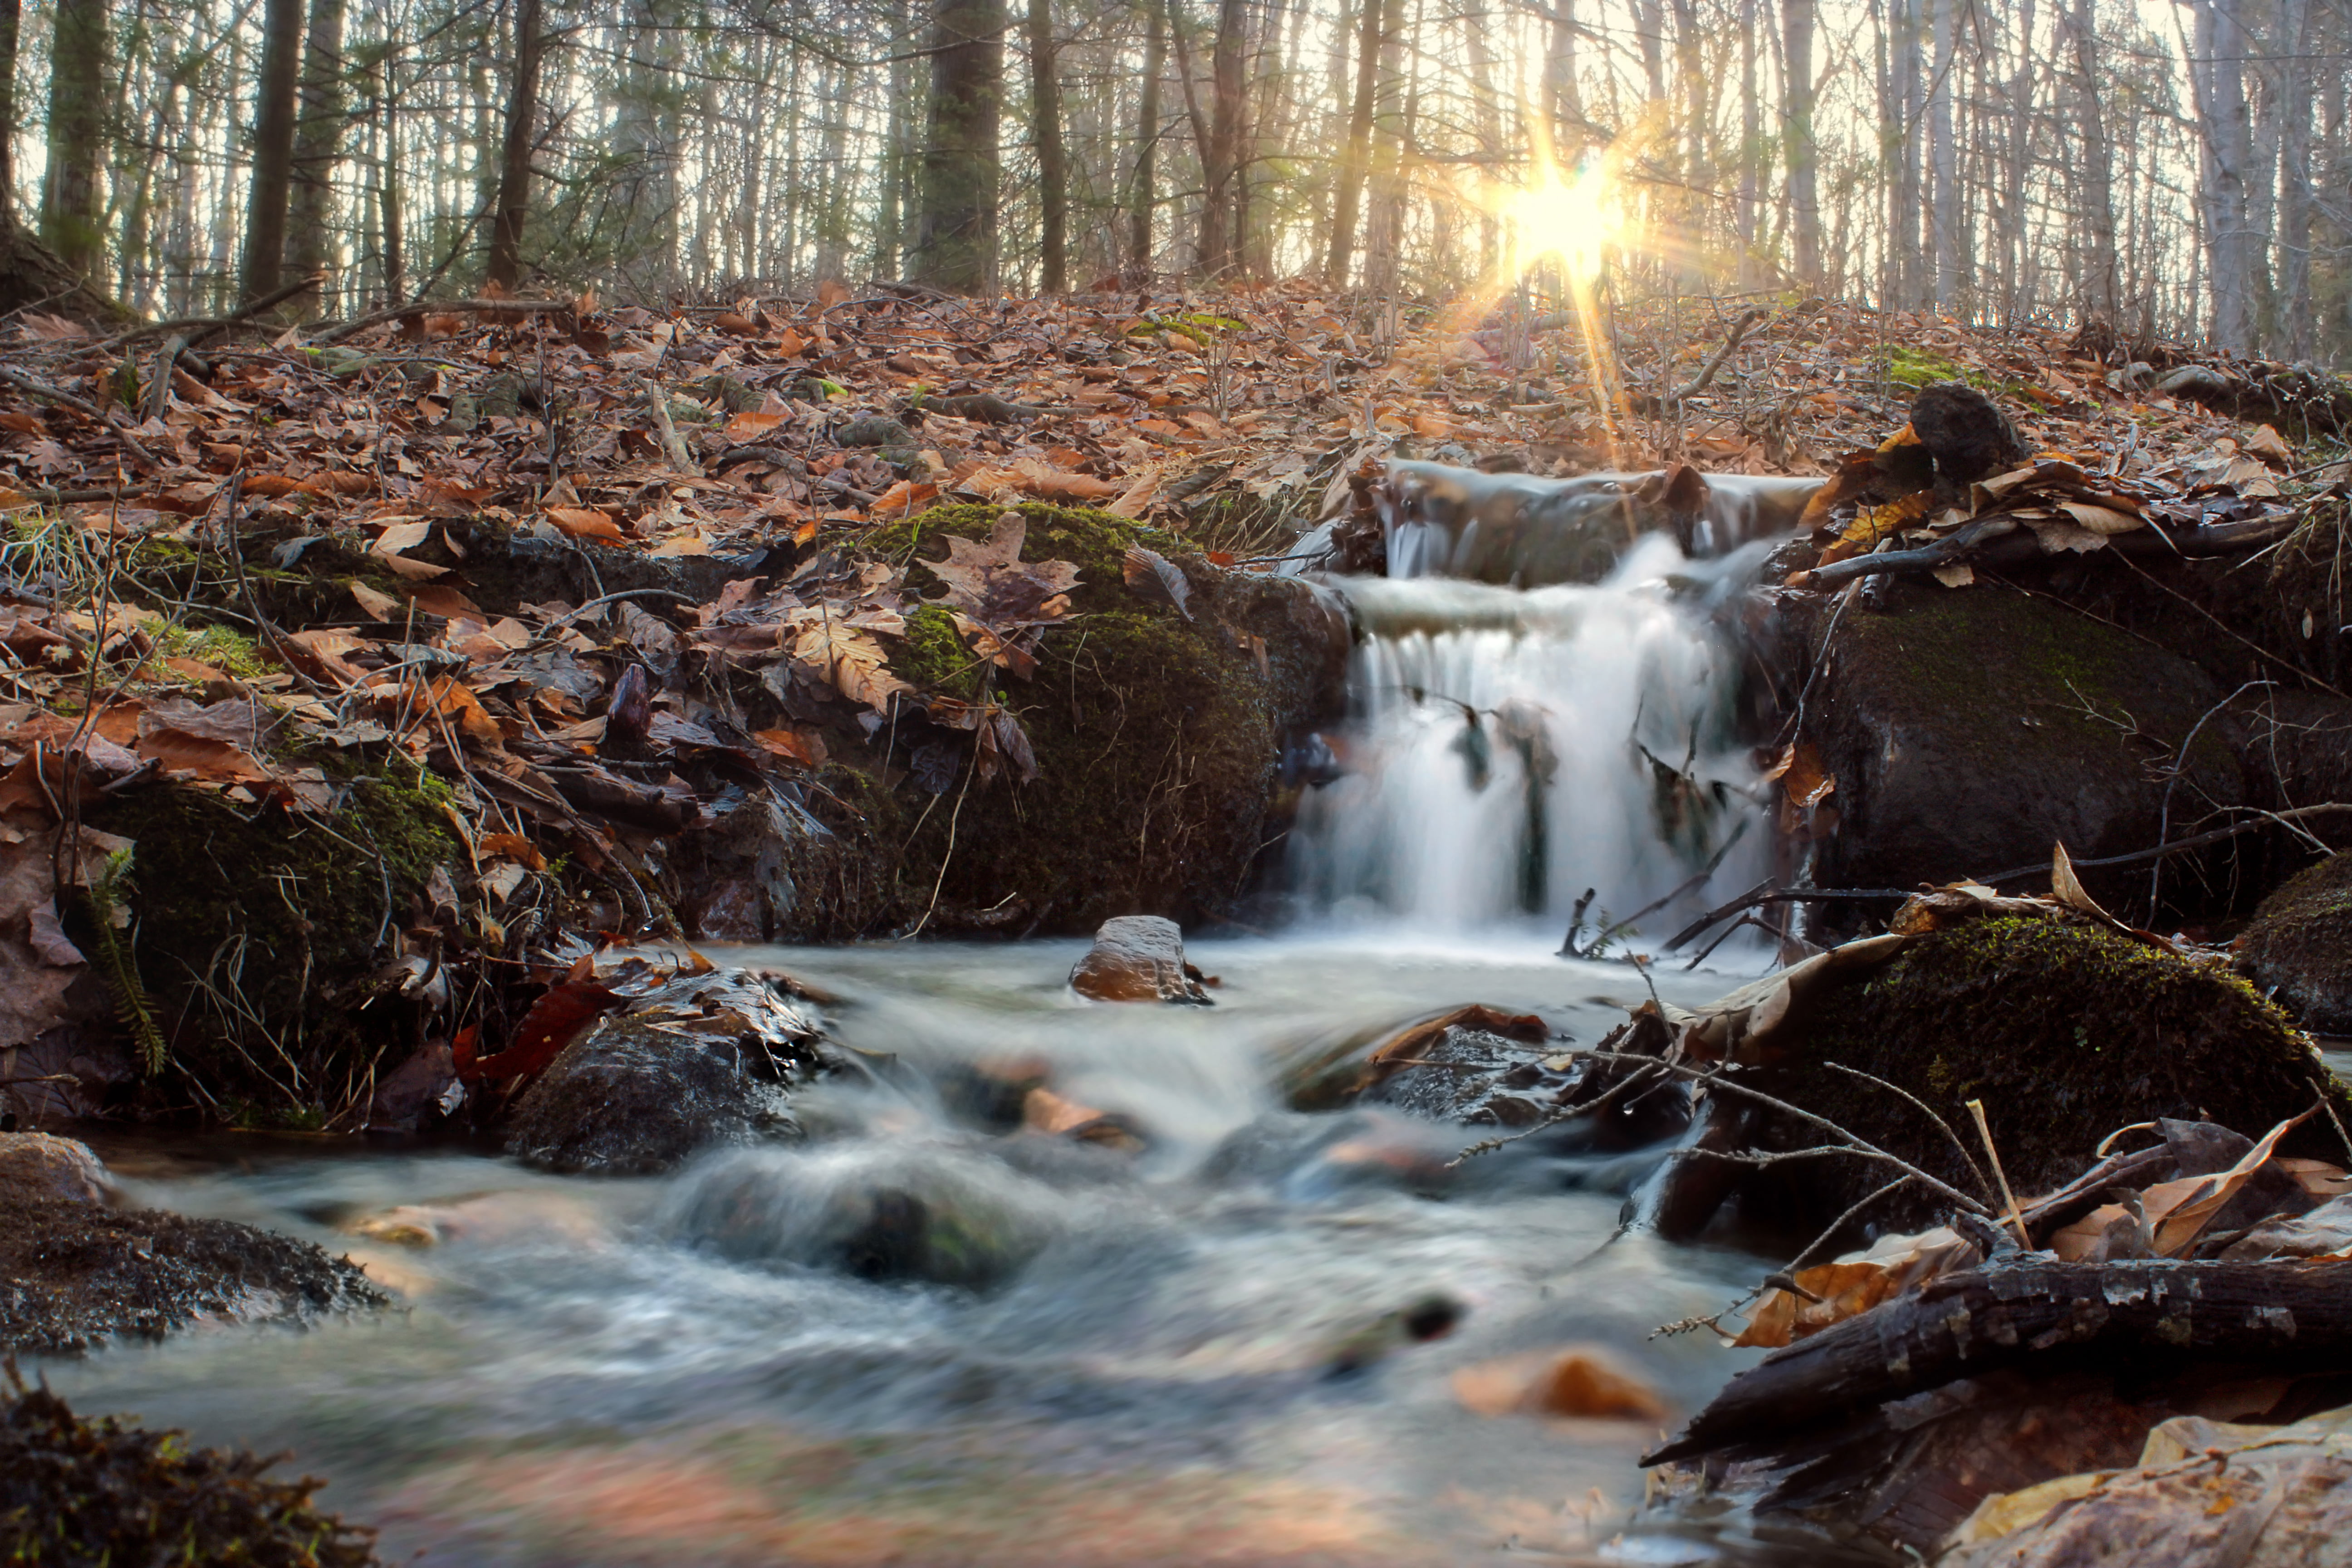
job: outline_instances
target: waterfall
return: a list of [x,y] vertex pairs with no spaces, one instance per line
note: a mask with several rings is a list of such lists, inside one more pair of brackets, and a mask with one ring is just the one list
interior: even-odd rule
[[1601,583],[1520,589],[1430,575],[1339,580],[1364,632],[1350,671],[1351,721],[1332,744],[1344,773],[1303,798],[1287,851],[1290,883],[1307,911],[1344,924],[1402,922],[1415,929],[1465,932],[1534,927],[1559,937],[1586,889],[1594,890],[1588,924],[1621,920],[1681,888],[1684,895],[1640,925],[1652,942],[1711,894],[1756,881],[1770,853],[1754,794],[1755,768],[1734,734],[1739,652],[1706,621],[1705,601],[1752,573],[1757,547],[1722,561],[1687,563],[1670,540],[1654,533],[1637,542]]

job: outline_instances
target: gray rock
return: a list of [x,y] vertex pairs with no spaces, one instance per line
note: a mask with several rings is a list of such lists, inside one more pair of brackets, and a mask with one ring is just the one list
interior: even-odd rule
[[2352,1035],[2352,853],[2336,855],[2289,880],[2263,902],[2237,945],[2237,966],[2314,1033]]
[[87,1145],[77,1141],[39,1132],[0,1133],[0,1184],[29,1196],[48,1197],[88,1205],[106,1202],[112,1185],[103,1163]]
[[1121,916],[1105,921],[1097,931],[1093,946],[1074,966],[1068,983],[1084,996],[1103,1001],[1154,1001],[1210,1005],[1199,971],[1185,963],[1181,928],[1173,921],[1159,916]]
[[669,1169],[703,1148],[800,1135],[782,1081],[790,1069],[774,1066],[759,1040],[692,1033],[659,1015],[638,1014],[602,1020],[564,1049],[522,1096],[511,1119],[506,1151],[525,1163],[562,1173],[623,1175],[656,1173]]

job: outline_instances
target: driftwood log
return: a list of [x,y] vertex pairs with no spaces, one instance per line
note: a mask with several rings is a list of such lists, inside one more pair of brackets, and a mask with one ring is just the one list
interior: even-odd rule
[[1778,1351],[1737,1378],[1672,1441],[1643,1458],[1645,1466],[1685,1458],[1761,1439],[1782,1440],[1801,1428],[1984,1373],[2088,1350],[2125,1351],[2167,1363],[2194,1355],[2252,1363],[2290,1358],[2300,1370],[2315,1371],[2328,1359],[2352,1363],[2352,1259],[2234,1263],[2148,1260],[2088,1265],[2036,1259],[1956,1273]]

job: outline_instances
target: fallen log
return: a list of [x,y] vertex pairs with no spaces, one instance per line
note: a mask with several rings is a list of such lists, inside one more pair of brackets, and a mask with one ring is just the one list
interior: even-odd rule
[[1919,1289],[1780,1350],[1738,1377],[1672,1441],[1643,1458],[1648,1467],[1762,1439],[1783,1441],[1795,1430],[1997,1369],[2029,1364],[2076,1364],[2084,1349],[2135,1352],[2136,1365],[2200,1357],[2256,1363],[2291,1359],[2299,1370],[2315,1371],[2328,1359],[2352,1363],[2352,1259],[2242,1262],[2137,1260],[2091,1266],[2036,1259],[1946,1275]]

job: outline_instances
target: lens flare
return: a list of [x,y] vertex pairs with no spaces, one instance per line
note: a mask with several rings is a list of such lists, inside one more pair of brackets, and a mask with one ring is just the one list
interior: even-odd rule
[[1573,282],[1588,282],[1598,275],[1608,253],[1631,242],[1633,223],[1612,170],[1601,161],[1565,170],[1550,158],[1538,158],[1521,184],[1497,191],[1494,208],[1505,226],[1508,247],[1506,268],[1515,275],[1556,259]]

